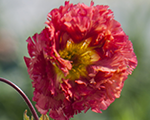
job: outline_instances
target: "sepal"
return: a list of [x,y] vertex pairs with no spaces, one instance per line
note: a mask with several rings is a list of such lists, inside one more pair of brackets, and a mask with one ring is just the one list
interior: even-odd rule
[[48,116],[46,115],[41,115],[40,119],[38,120],[50,120]]
[[[34,120],[33,117],[32,115],[31,118],[31,119],[30,118],[27,114],[27,110],[26,109],[23,116],[23,120],[30,120]],[[43,113],[39,119],[40,120],[50,120],[48,116],[47,115],[43,115]]]
[[27,117],[27,111],[26,109],[23,116],[23,120],[28,120],[33,120],[33,116],[31,116],[31,119],[29,117],[28,115]]

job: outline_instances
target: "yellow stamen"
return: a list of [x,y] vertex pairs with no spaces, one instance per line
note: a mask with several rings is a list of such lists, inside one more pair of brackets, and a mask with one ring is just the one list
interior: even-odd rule
[[[65,78],[62,74],[64,73],[59,73],[58,76],[60,80],[60,77],[67,79],[73,80],[78,79],[82,76],[82,77],[86,77],[87,75],[87,66],[93,64],[93,62],[95,62],[100,58],[98,54],[97,54],[95,50],[94,50],[90,47],[89,46],[89,45],[91,41],[91,39],[87,39],[79,43],[75,43],[71,40],[68,40],[66,46],[66,48],[62,50],[59,51],[59,53],[61,57],[61,58],[71,61],[72,67],[71,71],[70,69],[69,72],[69,73]],[[58,69],[57,72],[59,72]]]

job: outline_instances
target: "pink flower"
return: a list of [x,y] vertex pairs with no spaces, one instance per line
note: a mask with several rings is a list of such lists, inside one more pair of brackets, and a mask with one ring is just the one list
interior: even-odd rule
[[132,43],[128,40],[128,36],[124,32],[121,27],[120,23],[114,20],[113,12],[106,6],[101,5],[93,6],[95,4],[91,1],[91,6],[89,7],[84,4],[79,3],[75,5],[65,2],[65,5],[60,7],[59,9],[53,9],[48,15],[47,27],[39,34],[36,33],[32,38],[30,36],[27,40],[28,44],[28,50],[30,57],[24,57],[27,66],[30,77],[33,81],[32,83],[34,88],[35,88],[34,93],[33,101],[37,102],[36,103],[37,110],[42,114],[46,114],[48,111],[50,116],[51,117],[56,120],[67,120],[75,114],[79,113],[83,110],[85,112],[91,108],[92,111],[99,113],[101,113],[101,110],[106,110],[107,108],[115,99],[120,97],[120,93],[125,82],[129,73],[130,75],[137,64],[137,60],[135,55],[133,51]]

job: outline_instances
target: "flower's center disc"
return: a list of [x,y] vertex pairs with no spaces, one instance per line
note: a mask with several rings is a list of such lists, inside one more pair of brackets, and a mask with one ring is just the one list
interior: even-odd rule
[[79,79],[82,75],[82,77],[86,77],[87,75],[87,66],[92,64],[93,62],[98,61],[99,57],[99,56],[96,52],[96,51],[92,49],[89,45],[91,41],[90,39],[87,39],[77,44],[72,41],[73,40],[68,40],[66,45],[65,49],[59,51],[59,53],[61,57],[62,58],[66,60],[67,60],[71,61],[72,67],[72,68],[73,69],[69,70],[69,74],[64,78],[72,80]]

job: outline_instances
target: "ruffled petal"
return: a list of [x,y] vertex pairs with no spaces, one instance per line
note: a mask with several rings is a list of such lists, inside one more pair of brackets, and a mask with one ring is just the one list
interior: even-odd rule
[[68,120],[75,115],[83,111],[86,112],[90,109],[94,112],[101,113],[101,110],[106,110],[108,107],[115,99],[120,97],[120,94],[124,85],[124,81],[127,79],[128,75],[132,73],[133,69],[135,69],[137,65],[137,59],[135,53],[134,53],[132,44],[128,37],[123,30],[120,23],[114,19],[113,12],[109,8],[109,6],[98,5],[94,6],[94,2],[92,0],[90,6],[80,3],[74,5],[66,1],[64,6],[59,7],[54,9],[48,14],[46,23],[47,25],[40,34],[36,33],[34,36],[27,39],[28,45],[28,52],[30,57],[24,57],[25,62],[31,79],[33,80],[32,84],[34,89],[34,94],[33,99],[36,103],[36,107],[41,114],[45,114],[49,111],[49,116],[56,120]]

